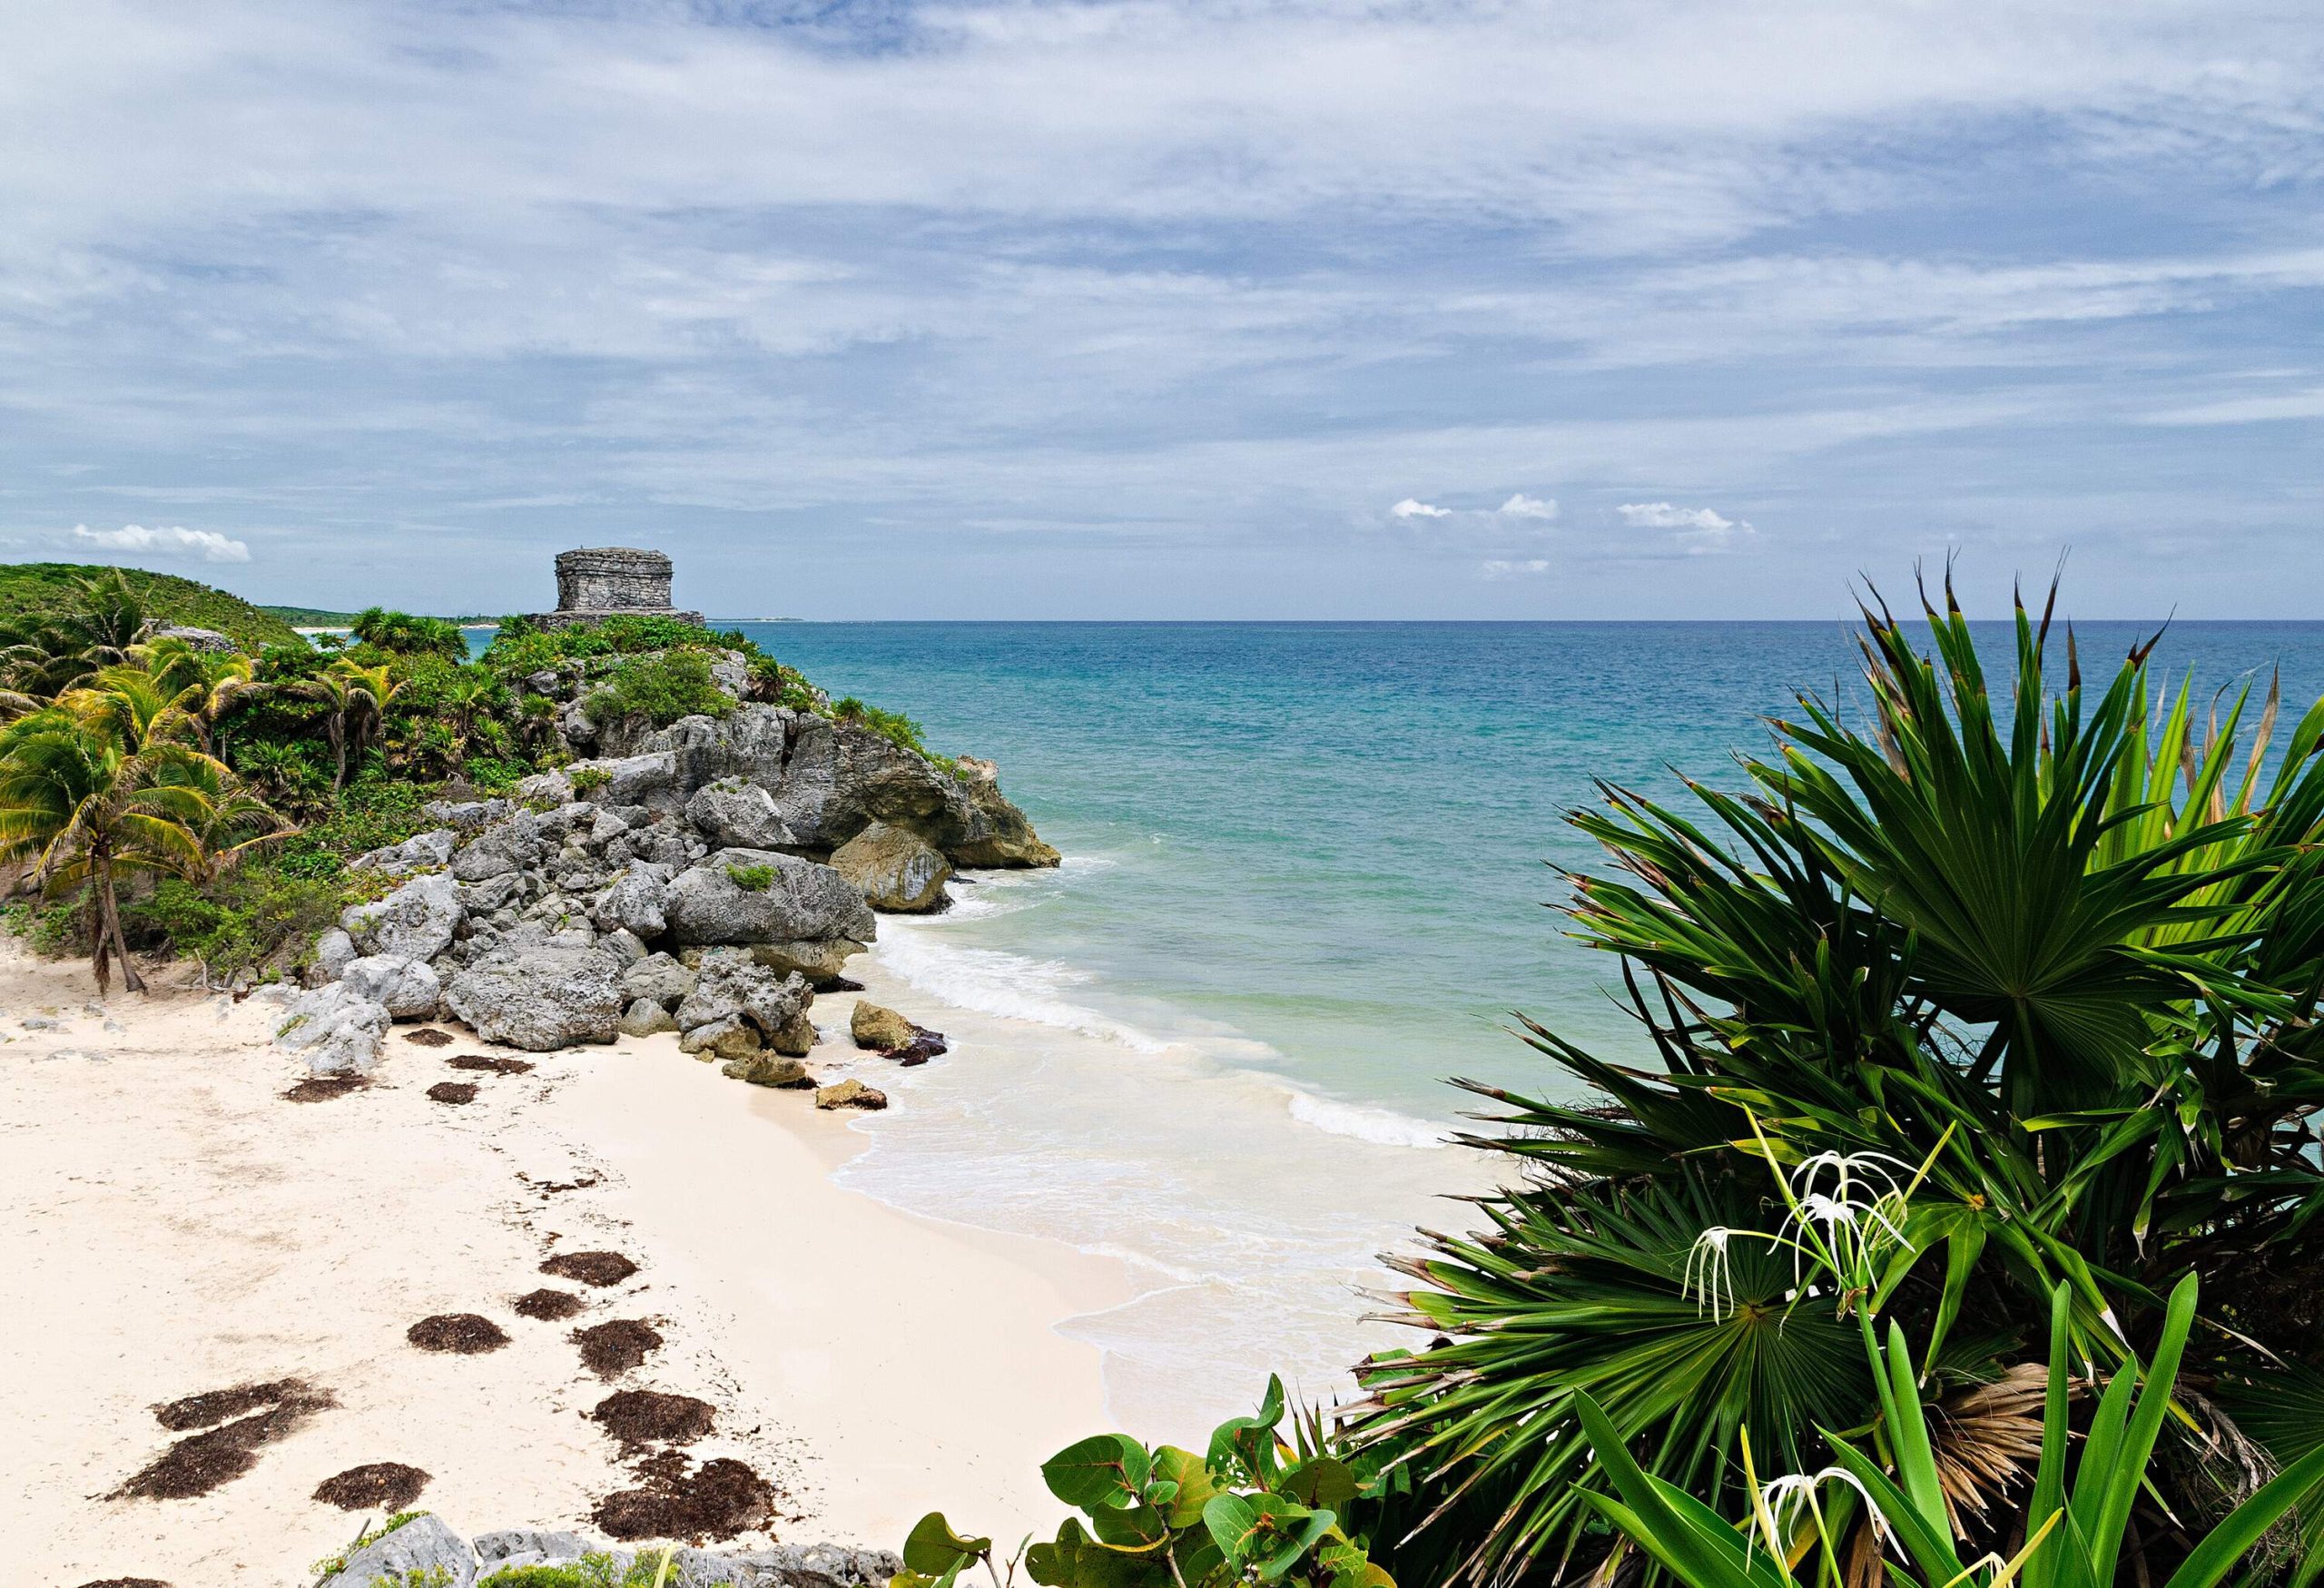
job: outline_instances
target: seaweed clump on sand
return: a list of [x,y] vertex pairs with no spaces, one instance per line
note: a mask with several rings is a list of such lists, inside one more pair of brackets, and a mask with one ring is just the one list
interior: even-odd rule
[[513,1310],[520,1317],[541,1321],[560,1321],[580,1313],[587,1306],[583,1298],[570,1292],[543,1287],[518,1297],[512,1304]]
[[509,1336],[493,1322],[476,1314],[451,1314],[428,1317],[409,1327],[407,1332],[408,1342],[423,1350],[466,1355],[480,1354],[498,1349],[509,1344]]
[[614,1320],[576,1331],[572,1337],[580,1349],[583,1365],[603,1380],[611,1380],[641,1365],[648,1356],[664,1345],[664,1336],[649,1324],[636,1320]]
[[694,1467],[684,1455],[672,1452],[647,1457],[637,1465],[640,1486],[609,1494],[595,1506],[591,1519],[609,1538],[623,1541],[648,1538],[685,1539],[698,1544],[728,1539],[769,1524],[776,1494],[772,1484],[740,1461],[718,1457]]
[[570,1279],[598,1287],[606,1287],[621,1284],[637,1272],[637,1264],[621,1254],[606,1251],[586,1251],[559,1254],[544,1260],[538,1271],[553,1277]]
[[205,1429],[174,1441],[164,1453],[125,1481],[111,1498],[180,1499],[202,1496],[246,1474],[256,1462],[256,1451],[293,1433],[315,1414],[338,1405],[334,1396],[297,1378],[240,1386],[191,1396],[155,1408],[156,1419],[165,1430]]
[[346,1511],[380,1511],[394,1513],[405,1510],[432,1479],[428,1473],[407,1465],[392,1462],[368,1464],[343,1471],[323,1481],[313,1493],[313,1499]]

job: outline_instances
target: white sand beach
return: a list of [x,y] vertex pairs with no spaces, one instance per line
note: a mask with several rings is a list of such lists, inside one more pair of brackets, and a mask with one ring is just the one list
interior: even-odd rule
[[[700,1397],[716,1407],[716,1429],[689,1454],[743,1459],[776,1484],[780,1538],[895,1546],[914,1516],[932,1507],[1010,1539],[1055,1519],[1036,1470],[1043,1457],[1106,1423],[1098,1353],[1055,1327],[1129,1294],[1120,1266],[1057,1244],[916,1218],[831,1183],[855,1142],[842,1116],[816,1113],[807,1094],[750,1089],[682,1054],[667,1035],[539,1056],[526,1076],[460,1072],[446,1060],[484,1050],[466,1032],[434,1049],[394,1038],[370,1087],[319,1102],[285,1100],[300,1070],[267,1046],[277,1007],[167,986],[92,1011],[86,964],[42,962],[7,943],[0,963],[0,1267],[12,1280],[0,1420],[0,1582],[44,1583],[142,1575],[175,1583],[290,1583],[351,1537],[362,1520],[311,1498],[321,1480],[362,1463],[404,1462],[431,1475],[418,1502],[467,1532],[519,1524],[585,1526],[595,1501],[634,1482],[586,1412],[614,1388],[647,1387]],[[153,1408],[191,1395],[293,1377],[335,1403],[257,1450],[247,1472],[197,1499],[109,1498],[179,1436],[157,1424]],[[569,1333],[580,1325],[649,1319],[666,1342],[640,1366],[609,1383],[584,1370]],[[411,1323],[444,1312],[481,1314],[511,1337],[487,1355],[435,1355],[407,1343]],[[843,994],[819,1001],[817,1070],[878,1080],[882,1060],[852,1053]],[[615,1250],[640,1265],[628,1281],[602,1290],[542,1275],[547,1256]],[[585,1295],[587,1308],[567,1323],[518,1317],[512,1298],[544,1286]],[[456,1107],[427,1097],[438,1081],[475,1081],[476,1100]]]

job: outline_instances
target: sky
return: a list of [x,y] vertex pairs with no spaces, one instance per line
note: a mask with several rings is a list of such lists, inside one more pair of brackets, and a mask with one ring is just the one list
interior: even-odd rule
[[572,545],[654,546],[675,557],[679,603],[730,618],[1826,618],[1849,611],[1852,580],[1906,586],[1915,564],[1957,557],[1964,595],[1989,611],[2069,553],[2065,605],[2086,616],[2324,616],[2324,13],[2312,4],[2135,0],[1651,0],[1407,5],[1395,0],[473,1],[12,0],[0,9],[0,558],[127,562],[191,575],[262,601],[468,614],[552,606],[551,557]]

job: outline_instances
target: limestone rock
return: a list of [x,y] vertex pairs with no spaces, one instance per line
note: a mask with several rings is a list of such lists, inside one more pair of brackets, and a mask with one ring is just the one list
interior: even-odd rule
[[[844,938],[862,942],[872,941],[877,932],[874,918],[861,892],[831,867],[770,851],[729,848],[683,872],[671,883],[664,903],[668,928],[680,942],[694,944],[743,944]],[[764,887],[748,887],[736,878],[763,868],[769,874]]]
[[990,762],[975,764],[981,776],[973,772],[960,781],[970,808],[960,833],[944,848],[955,863],[970,867],[1039,868],[1053,867],[1062,863],[1059,852],[1039,838],[1023,811],[1002,795]]
[[944,886],[954,870],[944,855],[915,833],[874,821],[832,854],[830,864],[862,891],[874,910],[901,912],[925,912],[941,909],[949,901]]
[[550,853],[540,818],[529,811],[519,811],[504,821],[482,829],[469,843],[456,853],[451,863],[451,874],[462,883],[478,883],[506,874],[539,869]]
[[385,1006],[348,988],[343,982],[334,982],[300,995],[290,1004],[273,1038],[277,1048],[303,1057],[313,1074],[368,1072],[378,1061],[381,1041],[392,1020]]
[[194,650],[207,654],[231,655],[241,650],[241,643],[229,635],[212,628],[187,625],[158,624],[150,627],[143,637],[150,640],[175,639]]
[[847,957],[864,952],[866,945],[852,939],[837,938],[809,941],[793,940],[750,945],[753,957],[762,965],[783,973],[798,972],[818,987],[840,979]]
[[831,1086],[820,1088],[815,1092],[815,1105],[820,1110],[835,1110],[845,1106],[870,1110],[884,1110],[888,1105],[887,1096],[881,1091],[866,1085],[859,1080],[848,1079]]
[[625,999],[647,999],[672,1009],[694,989],[697,972],[665,953],[655,952],[627,967],[622,973],[621,987]]
[[315,945],[313,963],[319,984],[323,981],[336,981],[348,963],[359,956],[350,936],[342,929],[335,927],[323,933]]
[[418,870],[439,868],[448,863],[458,835],[448,827],[423,833],[399,843],[365,853],[347,863],[350,872],[376,871],[390,876],[402,876]]
[[458,799],[448,797],[429,802],[422,807],[422,814],[461,833],[470,833],[507,817],[516,808],[510,799],[497,797]]
[[340,916],[340,925],[358,950],[366,954],[389,954],[419,961],[432,960],[450,943],[463,911],[454,878],[440,873],[414,878],[376,902],[351,906]]
[[659,1001],[641,996],[630,1003],[620,1018],[618,1029],[622,1035],[638,1037],[676,1031],[679,1028],[674,1017]]
[[376,1583],[441,1583],[445,1588],[471,1588],[478,1573],[477,1557],[467,1543],[434,1514],[422,1514],[381,1537],[349,1553],[341,1569],[324,1581],[319,1588],[372,1588]]
[[800,715],[764,704],[745,704],[725,717],[690,716],[647,735],[638,747],[641,753],[666,753],[672,756],[678,784],[690,793],[722,778],[733,778],[773,791],[783,775],[786,758]]
[[684,1031],[680,1040],[680,1050],[710,1059],[746,1059],[760,1052],[764,1044],[759,1031],[738,1014],[731,1014]]
[[795,839],[777,811],[773,795],[763,787],[734,778],[723,778],[698,790],[686,805],[686,817],[714,847],[764,850],[791,845]]
[[464,911],[471,916],[487,916],[520,902],[526,891],[526,878],[520,873],[511,872],[476,883],[458,884],[458,895]]
[[613,1041],[624,1009],[620,982],[622,965],[615,955],[602,949],[557,945],[497,948],[480,958],[454,979],[444,1000],[454,1014],[472,1026],[480,1038],[531,1050],[547,1050],[584,1042]]
[[762,1053],[753,1057],[730,1060],[722,1066],[723,1075],[755,1085],[778,1088],[803,1088],[813,1084],[812,1079],[795,1057],[777,1057]]
[[776,1052],[793,1058],[803,1058],[810,1052],[818,1039],[819,1032],[803,1008],[770,1036],[770,1044]]
[[442,999],[438,975],[428,963],[398,955],[383,954],[360,957],[346,964],[340,981],[349,991],[383,1005],[393,1019],[420,1019],[433,1016]]
[[666,905],[670,880],[668,869],[651,862],[637,862],[606,892],[599,903],[596,916],[602,924],[625,930],[647,942],[661,936],[667,930]]
[[851,1016],[850,1027],[851,1036],[858,1048],[883,1051],[908,1047],[921,1029],[897,1011],[866,1001],[857,1001]]
[[774,1036],[803,1011],[813,997],[803,977],[780,975],[756,963],[744,950],[726,948],[704,951],[694,986],[675,1011],[679,1029],[688,1031],[735,1015],[745,1019],[763,1035]]
[[637,962],[646,956],[647,951],[643,943],[632,933],[625,929],[616,928],[601,938],[599,945],[616,955],[625,966]]

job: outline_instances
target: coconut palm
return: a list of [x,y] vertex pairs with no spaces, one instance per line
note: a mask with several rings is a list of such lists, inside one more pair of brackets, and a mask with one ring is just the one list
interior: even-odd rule
[[237,705],[263,696],[271,687],[257,681],[253,658],[241,654],[204,652],[178,638],[165,636],[133,646],[134,660],[160,680],[194,728],[201,748],[214,753],[217,725]]
[[342,656],[312,677],[295,686],[294,693],[324,705],[326,727],[334,759],[333,790],[344,787],[350,754],[359,757],[369,738],[381,725],[387,706],[404,686],[389,666],[364,666]]
[[129,991],[146,990],[123,942],[117,895],[118,878],[134,872],[200,878],[252,832],[281,825],[271,811],[247,795],[230,770],[191,743],[192,725],[169,691],[143,668],[115,664],[45,707],[0,729],[0,857],[34,859],[34,874],[51,893],[87,886],[92,895],[90,951],[100,997],[110,991],[112,962],[117,957]]
[[[1867,1152],[1926,1169],[1905,1245],[1881,1279],[1879,1303],[1925,1331],[1933,1399],[2003,1378],[2062,1290],[2076,1360],[2124,1365],[2159,1326],[2163,1297],[2194,1275],[2207,1300],[2194,1364],[2215,1386],[2205,1415],[2227,1449],[2237,1407],[2280,1405],[2324,1364],[2324,1338],[2300,1298],[2324,1286],[2324,1171],[2314,1152],[2324,1093],[2315,1004],[2324,982],[2324,705],[2277,747],[2272,699],[2239,755],[2243,702],[2201,733],[2186,690],[2155,710],[2145,646],[2132,651],[2101,690],[2085,691],[2071,636],[2057,690],[2048,618],[2018,610],[2014,681],[1997,700],[1950,590],[1924,656],[1886,611],[1868,612],[1863,648],[1871,715],[1861,729],[1811,696],[1739,796],[1689,784],[1693,812],[1608,787],[1606,808],[1572,817],[1613,859],[1611,873],[1576,879],[1575,934],[1622,957],[1631,1007],[1660,1060],[1652,1070],[1610,1062],[1528,1021],[1528,1041],[1600,1099],[1585,1106],[1471,1085],[1500,1107],[1476,1140],[1524,1165],[1528,1178],[1486,1205],[1493,1228],[1475,1240],[1433,1238],[1398,1315],[1439,1338],[1370,1366],[1365,1428],[1432,1498],[1407,1518],[1443,1575],[1493,1583],[1604,1547],[1583,1491],[1602,1492],[1602,1467],[1576,1434],[1574,1396],[1586,1390],[1648,1468],[1718,1505],[1737,1498],[1724,1435],[1746,1418],[1764,1443],[1871,1424],[1880,1408],[1846,1379],[1735,1369],[1740,1340],[1779,1323],[1787,1272],[1769,1281],[1743,1267],[1716,1307],[1684,1300],[1688,1248],[1667,1208],[1719,1197],[1748,1173],[1758,1120],[1784,1164]],[[2026,1476],[2004,1419],[1945,1418],[1960,1469]],[[1783,1211],[1757,1202],[1721,1212],[1720,1228],[1769,1233]],[[2168,1521],[2142,1534],[2167,1576],[2174,1534]]]

